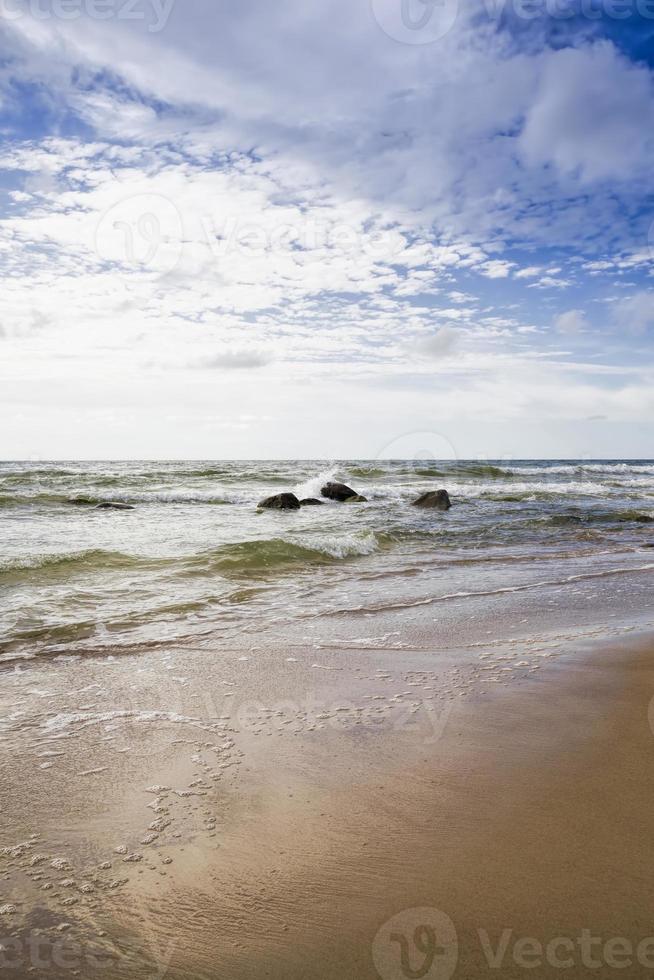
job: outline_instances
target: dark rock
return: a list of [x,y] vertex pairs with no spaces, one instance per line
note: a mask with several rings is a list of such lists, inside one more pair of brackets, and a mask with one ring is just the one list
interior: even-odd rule
[[109,509],[114,510],[119,510],[124,511],[129,510],[133,510],[136,508],[134,506],[129,504],[118,502],[114,502],[106,501],[98,504],[94,509],[107,510]]
[[433,508],[441,510],[448,510],[451,506],[451,502],[448,493],[444,488],[436,491],[431,491],[424,493],[419,497],[413,501],[413,505],[426,508]]
[[305,498],[300,500],[300,506],[309,506],[322,505],[324,502],[316,498]]
[[273,509],[278,509],[282,510],[289,509],[295,510],[300,508],[300,502],[297,497],[292,493],[286,492],[273,495],[265,499],[258,504],[258,508]]
[[320,490],[323,497],[341,502],[345,502],[355,497],[357,501],[362,501],[366,499],[357,494],[357,492],[343,483],[333,482],[329,482]]

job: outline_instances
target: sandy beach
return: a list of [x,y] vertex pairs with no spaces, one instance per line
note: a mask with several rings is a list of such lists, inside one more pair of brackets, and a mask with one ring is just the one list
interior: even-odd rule
[[[644,977],[654,966],[653,886],[646,866],[654,825],[650,776],[654,745],[649,707],[654,688],[652,624],[608,613],[605,623],[567,630],[550,618],[516,629],[505,606],[500,621],[490,617],[464,643],[446,645],[419,624],[411,647],[346,650],[327,637],[318,650],[287,637],[277,646],[216,651],[160,646],[75,661],[73,687],[69,663],[61,662],[6,672],[3,693],[2,879],[3,976],[213,979],[320,978],[325,980],[586,975]],[[24,752],[12,748],[11,725],[20,719]]]

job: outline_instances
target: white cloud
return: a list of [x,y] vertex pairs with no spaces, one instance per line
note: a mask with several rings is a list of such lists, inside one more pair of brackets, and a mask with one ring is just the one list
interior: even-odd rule
[[[327,177],[348,196],[363,197],[411,212],[425,229],[434,221],[457,236],[483,237],[498,232],[581,241],[626,219],[617,197],[633,193],[634,178],[651,182],[652,125],[651,72],[626,61],[609,42],[575,48],[519,50],[471,3],[462,1],[454,28],[437,45],[401,45],[381,32],[370,6],[330,0],[309,13],[300,0],[287,0],[275,9],[261,0],[226,8],[206,0],[190,0],[176,5],[164,32],[151,34],[144,23],[121,20],[34,21],[26,17],[5,26],[12,34],[4,75],[39,81],[50,88],[53,100],[108,136],[174,144],[211,160],[217,152],[255,151],[275,167],[308,169]],[[609,178],[616,183],[590,210],[583,196],[588,182]],[[95,85],[97,71],[106,68],[126,82],[123,90]],[[547,221],[533,220],[532,209],[539,205],[548,209]],[[165,111],[153,110],[152,99],[165,103]]]
[[[651,72],[628,63],[610,43],[552,49],[534,42],[524,46],[479,19],[466,2],[446,39],[423,47],[399,44],[378,28],[369,5],[333,0],[312,7],[298,1],[217,5],[211,0],[178,2],[165,31],[154,35],[141,23],[30,20],[6,23],[0,83],[7,106],[30,85],[47,129],[83,128],[91,137],[6,140],[1,152],[10,198],[0,224],[0,250],[5,272],[0,300],[4,417],[15,421],[16,443],[38,439],[37,417],[61,448],[66,422],[87,409],[115,419],[114,445],[136,446],[128,416],[140,419],[144,440],[165,441],[148,415],[147,399],[178,417],[169,437],[186,446],[181,433],[198,418],[203,432],[247,426],[244,415],[265,419],[273,402],[277,419],[294,420],[300,432],[323,423],[306,405],[338,388],[343,423],[360,416],[360,385],[367,385],[370,422],[360,420],[369,442],[380,426],[391,429],[432,412],[451,421],[587,417],[607,409],[612,418],[634,419],[649,379],[644,364],[610,391],[598,347],[583,365],[551,347],[553,330],[592,333],[579,310],[561,310],[558,289],[644,273],[649,264],[645,231],[634,248],[635,203],[653,190]],[[613,303],[615,324],[642,332],[653,322],[648,292]],[[284,451],[280,424],[274,444],[261,421],[261,446]],[[32,408],[23,413],[25,381],[36,391]],[[320,451],[328,454],[331,433],[322,428]],[[513,280],[550,292],[526,294]],[[562,242],[575,257],[555,254]]]
[[535,98],[528,110],[520,144],[526,162],[531,166],[552,164],[563,176],[576,177],[584,184],[601,180],[624,181],[639,177],[650,167],[654,142],[654,88],[650,71],[642,65],[633,65],[623,58],[608,41],[586,48],[567,48],[550,53],[539,82]]
[[481,265],[479,268],[480,273],[488,278],[494,279],[507,277],[514,263],[502,260],[489,260]]
[[619,328],[629,333],[642,334],[654,327],[654,291],[640,291],[633,295],[617,302],[614,308],[614,319]]
[[452,355],[460,343],[460,332],[456,329],[445,325],[437,330],[434,334],[420,339],[416,346],[417,351],[425,357],[438,359]]
[[545,289],[551,289],[549,288],[560,289],[565,288],[571,284],[569,279],[558,278],[547,275],[540,278],[537,282],[529,284],[528,288]]
[[582,333],[587,327],[587,323],[585,313],[577,309],[573,309],[562,313],[555,318],[554,323],[555,329],[560,333],[569,334]]
[[235,370],[254,369],[266,366],[273,360],[272,355],[255,349],[235,349],[231,350],[222,350],[213,354],[209,354],[190,363],[190,367],[201,369],[220,369]]
[[515,274],[515,278],[519,279],[526,278],[534,278],[540,275],[543,270],[541,266],[529,266],[518,270]]

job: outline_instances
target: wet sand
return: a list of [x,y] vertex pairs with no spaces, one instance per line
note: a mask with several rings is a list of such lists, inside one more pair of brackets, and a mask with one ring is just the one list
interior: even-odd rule
[[[4,975],[19,977],[160,977],[215,980],[340,980],[554,976],[647,977],[654,968],[654,890],[648,862],[654,831],[654,741],[648,707],[654,691],[654,638],[617,627],[613,637],[514,639],[437,652],[422,650],[319,651],[295,647],[262,661],[237,649],[208,662],[205,650],[140,651],[138,655],[75,663],[73,689],[69,665],[6,675],[5,693],[31,749],[20,758],[6,750],[0,823],[5,851],[0,864],[0,904]],[[11,728],[2,749],[12,748]]]

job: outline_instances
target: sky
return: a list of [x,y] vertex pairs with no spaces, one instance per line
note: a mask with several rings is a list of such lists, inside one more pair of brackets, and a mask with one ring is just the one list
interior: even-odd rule
[[654,456],[654,0],[278,0],[0,0],[0,459],[234,458],[616,458]]

